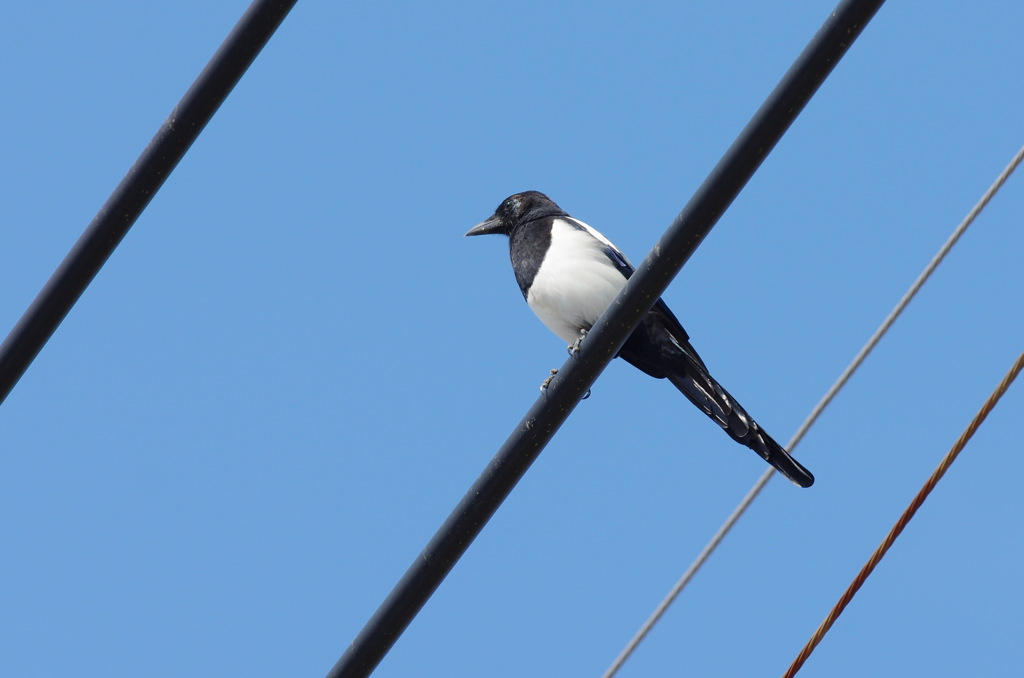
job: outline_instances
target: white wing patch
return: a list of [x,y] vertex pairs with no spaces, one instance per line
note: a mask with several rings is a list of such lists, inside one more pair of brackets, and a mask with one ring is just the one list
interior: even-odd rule
[[581,329],[589,330],[626,283],[626,278],[612,263],[603,251],[605,247],[617,248],[601,234],[589,226],[574,219],[557,218],[553,221],[550,246],[529,290],[527,302],[539,319],[554,333],[568,343],[575,342]]
[[587,224],[579,220],[569,217],[567,220],[576,224],[584,229],[600,242],[614,250],[631,268],[635,269],[635,268],[623,252],[618,248],[602,234]]

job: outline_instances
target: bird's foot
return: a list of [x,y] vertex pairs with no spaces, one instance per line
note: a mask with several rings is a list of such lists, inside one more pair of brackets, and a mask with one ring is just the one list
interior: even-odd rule
[[[550,383],[554,378],[557,374],[559,370],[556,368],[550,369],[550,374],[542,383],[540,387],[541,393],[546,393]],[[581,400],[585,400],[589,398],[591,394],[591,390],[589,388],[586,393],[581,397]]]
[[579,329],[579,337],[572,343],[568,345],[567,350],[571,357],[575,357],[579,353],[582,342],[588,333],[588,329]]

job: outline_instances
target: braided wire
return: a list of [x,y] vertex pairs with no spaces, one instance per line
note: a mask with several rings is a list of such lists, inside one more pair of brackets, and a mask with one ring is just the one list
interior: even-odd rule
[[947,454],[944,457],[879,546],[873,553],[856,577],[797,656],[783,678],[792,678],[802,666],[887,552],[934,488],[1003,395],[1024,366],[1024,353],[1022,353]]

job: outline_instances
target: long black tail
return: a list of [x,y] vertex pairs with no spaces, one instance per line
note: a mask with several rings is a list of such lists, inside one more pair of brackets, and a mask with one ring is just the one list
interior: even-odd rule
[[657,378],[666,378],[695,405],[720,425],[736,441],[753,450],[793,483],[802,487],[810,487],[814,481],[814,476],[762,429],[718,382],[712,378],[703,362],[690,343],[685,331],[660,299],[619,352],[621,357],[646,373]]
[[759,426],[735,400],[732,396],[705,371],[701,374],[694,374],[689,371],[683,374],[668,374],[667,378],[691,401],[722,426],[730,437],[754,451],[790,481],[802,487],[810,487],[814,481],[814,476],[763,430]]

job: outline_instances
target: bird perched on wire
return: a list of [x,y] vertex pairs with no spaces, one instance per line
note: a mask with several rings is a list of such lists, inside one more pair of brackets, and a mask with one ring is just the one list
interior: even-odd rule
[[[582,339],[622,289],[635,270],[623,253],[598,231],[571,216],[545,195],[534,190],[506,197],[492,216],[468,231],[465,235],[503,234],[509,237],[510,255],[516,280],[530,308],[552,332],[570,344],[570,353],[578,349]],[[624,344],[617,355],[654,378],[666,378],[690,401],[721,426],[730,437],[755,451],[784,476],[801,487],[810,487],[814,476],[768,435],[712,376],[690,342],[688,335],[663,300],[659,299]]]

